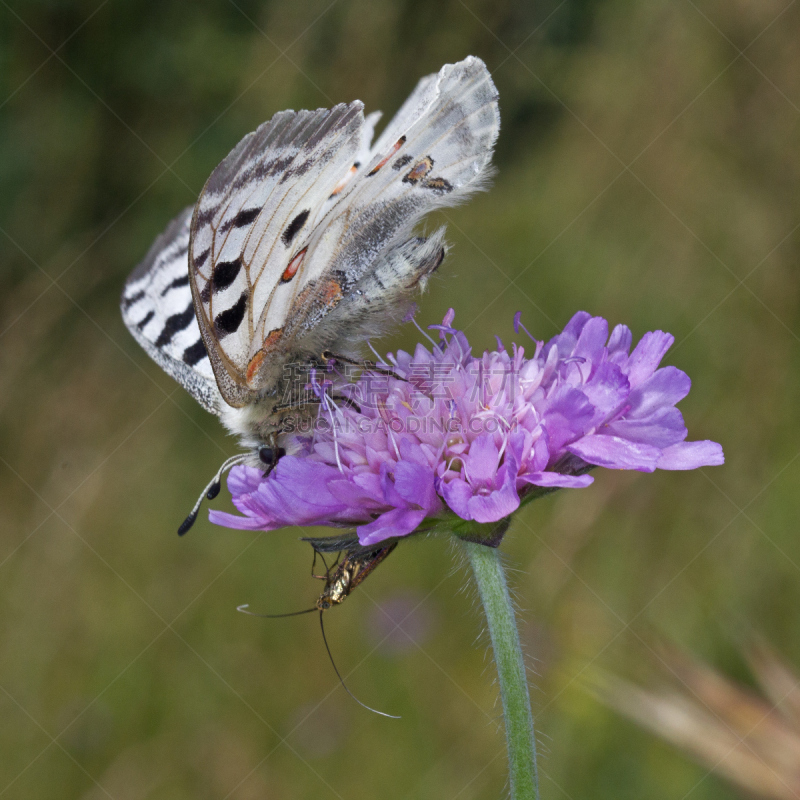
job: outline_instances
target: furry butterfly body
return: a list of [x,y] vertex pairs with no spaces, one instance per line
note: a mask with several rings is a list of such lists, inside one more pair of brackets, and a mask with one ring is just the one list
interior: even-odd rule
[[422,80],[373,145],[371,141],[379,113],[364,116],[360,101],[315,111],[283,111],[242,139],[209,178],[195,206],[184,210],[173,220],[126,282],[121,303],[124,322],[145,351],[234,433],[240,436],[253,464],[267,451],[278,454],[289,384],[325,361],[325,352],[356,359],[366,338],[381,334],[406,311],[414,293],[422,289],[444,256],[443,228],[424,238],[413,234],[414,226],[431,210],[456,204],[483,185],[499,128],[497,93],[483,61],[470,57]]

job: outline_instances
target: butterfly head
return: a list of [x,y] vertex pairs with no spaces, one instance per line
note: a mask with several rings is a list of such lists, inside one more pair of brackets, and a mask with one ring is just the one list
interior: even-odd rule
[[261,445],[258,450],[258,456],[261,463],[266,467],[265,472],[265,476],[269,474],[277,465],[280,458],[286,455],[286,450],[276,445]]

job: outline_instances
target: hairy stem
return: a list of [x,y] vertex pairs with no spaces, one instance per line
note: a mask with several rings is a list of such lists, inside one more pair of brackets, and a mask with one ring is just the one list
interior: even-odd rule
[[499,682],[507,742],[511,793],[512,800],[539,800],[534,728],[525,669],[513,608],[498,550],[490,546],[459,540],[472,568],[488,624]]

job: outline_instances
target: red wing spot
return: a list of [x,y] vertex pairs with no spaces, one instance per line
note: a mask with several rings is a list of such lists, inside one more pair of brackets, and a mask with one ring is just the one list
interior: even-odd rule
[[368,173],[368,177],[375,175],[398,151],[406,141],[406,136],[402,135],[394,145],[389,153]]
[[276,347],[283,334],[283,328],[279,328],[271,331],[265,339],[262,349],[267,354]]
[[343,295],[342,294],[341,286],[336,280],[330,279],[325,285],[321,294],[320,298],[324,307],[329,309],[335,307],[341,300]]
[[249,363],[246,372],[246,380],[249,385],[252,383],[253,378],[266,355],[263,350],[259,350],[252,358]]
[[415,165],[408,174],[404,176],[403,181],[409,183],[416,184],[422,179],[426,177],[433,167],[433,160],[430,156],[426,156]]
[[278,344],[282,336],[283,332],[282,327],[271,331],[267,336],[261,349],[253,356],[248,364],[246,372],[246,379],[248,384],[252,386],[253,381],[263,361]]
[[350,169],[346,175],[337,185],[334,189],[329,197],[329,199],[337,195],[342,191],[352,178],[356,174],[358,170],[358,165],[354,164]]
[[307,250],[307,246],[297,253],[291,260],[281,276],[281,283],[286,283],[293,279],[300,267],[304,259]]

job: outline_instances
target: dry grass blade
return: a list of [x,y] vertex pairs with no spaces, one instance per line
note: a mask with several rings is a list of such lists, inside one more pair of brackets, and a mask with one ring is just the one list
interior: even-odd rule
[[609,673],[596,673],[592,689],[602,702],[684,751],[700,764],[730,781],[749,795],[772,800],[799,800],[800,792],[800,678],[767,645],[760,643],[748,651],[747,657],[764,697],[727,678],[716,670],[681,653],[670,651],[660,659],[671,675],[671,684],[649,690]]

